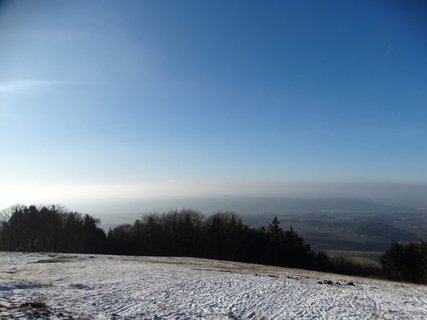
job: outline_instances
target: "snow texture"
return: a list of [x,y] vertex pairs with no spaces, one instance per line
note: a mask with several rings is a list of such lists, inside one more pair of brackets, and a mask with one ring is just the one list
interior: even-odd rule
[[0,319],[222,319],[427,319],[427,286],[422,286],[291,269],[222,261],[188,258],[112,256],[92,255],[0,253]]

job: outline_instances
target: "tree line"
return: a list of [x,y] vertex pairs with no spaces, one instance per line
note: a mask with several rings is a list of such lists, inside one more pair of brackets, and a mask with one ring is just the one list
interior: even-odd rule
[[315,252],[292,227],[284,231],[276,216],[268,226],[257,228],[244,224],[240,216],[231,212],[220,212],[207,217],[197,211],[189,209],[171,211],[167,213],[146,215],[131,224],[126,224],[110,228],[107,233],[99,227],[100,220],[88,215],[70,211],[58,206],[15,206],[4,212],[0,226],[0,250],[12,251],[88,253],[96,253],[130,255],[171,256],[195,257],[245,262],[366,276],[385,276],[391,279],[418,282],[425,282],[427,277],[427,247],[424,243],[403,245],[394,242],[382,258],[382,270],[365,266],[346,260],[332,260],[324,252]]
[[106,236],[104,231],[97,226],[101,221],[87,214],[83,215],[77,212],[68,211],[59,206],[39,207],[33,206],[15,206],[3,212],[2,215],[0,230],[0,249],[8,251],[41,252],[59,252],[82,253],[102,253],[107,252],[106,247]]
[[112,253],[119,254],[144,255],[183,256],[208,258],[303,268],[316,269],[320,266],[324,259],[323,255],[314,253],[304,239],[292,229],[284,231],[280,226],[276,217],[268,227],[256,229],[244,224],[239,216],[230,212],[217,213],[207,218],[195,210],[180,210],[162,214],[153,214],[145,216],[131,225],[123,225],[109,230],[107,237]]

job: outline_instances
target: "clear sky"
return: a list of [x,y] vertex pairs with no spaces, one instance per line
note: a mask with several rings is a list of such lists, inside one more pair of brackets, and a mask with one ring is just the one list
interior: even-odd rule
[[5,206],[18,202],[46,202],[101,201],[106,198],[143,199],[177,196],[201,196],[239,194],[277,194],[290,192],[295,184],[328,185],[368,184],[423,185],[427,183],[427,5],[422,1],[158,1],[24,1],[0,2],[0,205]]

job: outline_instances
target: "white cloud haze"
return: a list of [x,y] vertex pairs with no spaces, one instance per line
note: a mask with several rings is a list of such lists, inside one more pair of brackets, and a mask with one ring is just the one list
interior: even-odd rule
[[0,83],[0,93],[13,93],[20,92],[32,89],[44,88],[55,85],[63,85],[68,83],[64,81],[43,80],[25,79],[19,79],[17,80],[13,80]]
[[77,206],[81,211],[86,209],[84,204],[97,203],[108,211],[108,204],[122,202],[121,210],[128,211],[127,204],[132,202],[168,199],[202,198],[244,196],[291,197],[354,197],[370,199],[386,204],[416,206],[426,206],[427,204],[424,196],[427,191],[427,185],[413,185],[385,183],[367,183],[353,184],[331,183],[285,183],[263,182],[259,183],[243,182],[238,183],[193,181],[187,182],[169,181],[150,183],[122,184],[87,185],[0,185],[0,208],[4,209],[15,204],[62,204],[72,209]]

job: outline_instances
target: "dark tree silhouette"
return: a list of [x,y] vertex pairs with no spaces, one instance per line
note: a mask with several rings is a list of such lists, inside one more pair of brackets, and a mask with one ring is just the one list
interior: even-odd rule
[[417,243],[413,242],[406,244],[401,244],[397,242],[393,242],[391,246],[381,258],[381,262],[385,276],[394,280],[415,282],[420,283],[427,283],[427,244],[421,241]]
[[98,220],[86,214],[83,219],[80,213],[69,212],[60,207],[54,206],[47,207],[45,206],[39,207],[33,206],[18,206],[12,207],[4,217],[1,225],[0,246],[1,250],[20,251],[68,252],[82,252],[99,253],[106,252],[106,236],[104,231],[98,227],[99,220]]

